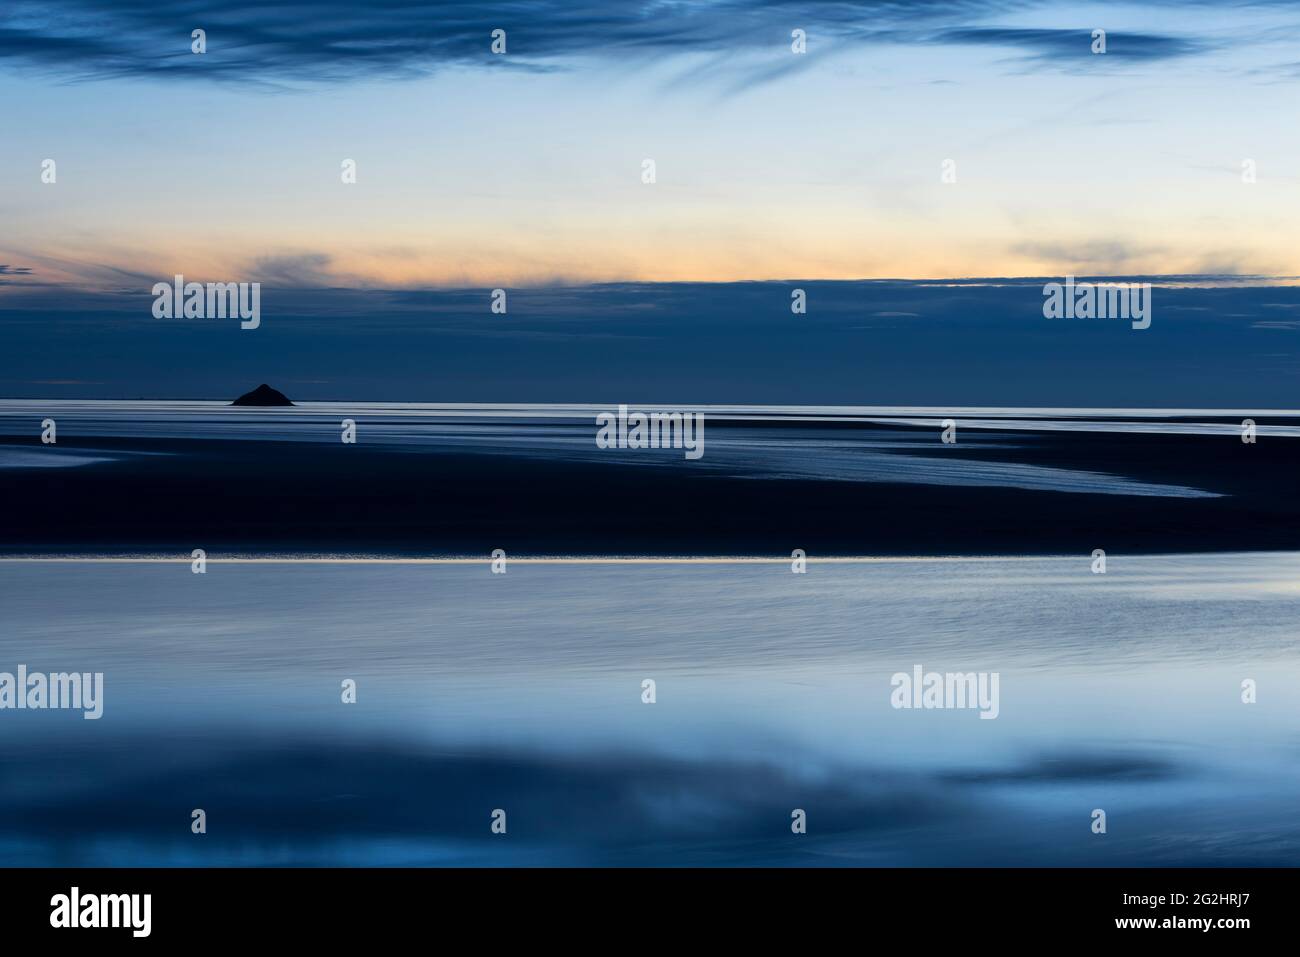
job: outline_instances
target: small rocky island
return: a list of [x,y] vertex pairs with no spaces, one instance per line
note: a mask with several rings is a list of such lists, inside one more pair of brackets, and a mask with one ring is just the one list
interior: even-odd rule
[[235,406],[272,407],[289,407],[295,405],[284,394],[264,383],[253,390],[237,398],[230,405]]

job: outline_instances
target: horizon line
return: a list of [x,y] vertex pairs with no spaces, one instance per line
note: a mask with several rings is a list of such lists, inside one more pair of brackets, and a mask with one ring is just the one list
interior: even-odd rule
[[[498,559],[508,564],[551,565],[749,564],[787,565],[794,561],[793,556],[574,556],[512,557],[506,554],[505,558],[451,556],[437,557],[362,556],[259,556],[205,557],[204,564],[310,564],[333,565],[371,564],[384,565],[485,565],[490,568]],[[802,560],[807,564],[870,564],[903,563],[1072,561],[1091,562],[1091,553],[1069,553],[999,555],[993,554],[968,555],[832,556],[818,557],[807,555]],[[0,563],[149,564],[194,564],[194,557],[138,556],[0,555]],[[1300,554],[1294,549],[1260,549],[1228,552],[1210,551],[1108,554],[1107,558],[1144,559]]]
[[[990,416],[1036,413],[1079,417],[1121,415],[1164,417],[1195,415],[1232,416],[1242,415],[1300,416],[1300,408],[1188,407],[1091,406],[935,405],[753,404],[632,402],[625,400],[611,404],[616,408],[621,405],[640,410],[679,410],[688,408],[692,411],[743,414],[758,412],[780,413],[792,416],[811,414],[822,420],[836,415],[878,417],[882,415],[938,414],[956,412]],[[390,410],[406,407],[434,410],[478,412],[532,410],[587,414],[594,410],[607,410],[611,402],[475,402],[346,399],[292,399],[289,406],[233,405],[235,400],[223,396],[212,398],[150,397],[121,398],[111,397],[0,396],[0,403],[40,403],[78,404],[103,402],[129,404],[181,403],[209,405],[255,412],[282,412],[311,405],[341,405],[372,406]]]
[[[479,292],[496,288],[538,290],[588,288],[607,286],[647,285],[682,286],[806,283],[978,285],[1022,284],[1071,278],[1082,280],[1148,281],[1155,285],[1193,285],[1200,283],[1258,286],[1300,283],[1300,275],[1259,273],[1206,273],[1090,272],[1067,269],[1048,273],[946,276],[868,276],[846,277],[786,276],[719,279],[657,279],[635,278],[583,279],[572,277],[559,277],[494,285],[425,283],[398,285],[369,284],[349,285],[327,285],[296,283],[271,284],[275,289],[309,292],[403,293],[418,292]],[[31,267],[8,264],[12,268],[29,271],[10,274],[10,281],[0,285],[0,298],[7,292],[41,290],[99,295],[149,295],[147,291],[121,286],[105,287],[36,279],[30,272]],[[149,283],[162,281],[154,274],[134,273],[133,277]],[[195,273],[187,281],[196,282],[230,282],[229,278],[222,280],[194,279]],[[186,275],[169,269],[167,279]],[[265,280],[248,279],[243,281],[267,284]]]

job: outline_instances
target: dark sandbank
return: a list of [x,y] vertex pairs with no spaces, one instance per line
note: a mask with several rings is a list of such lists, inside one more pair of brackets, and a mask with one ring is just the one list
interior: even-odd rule
[[[487,556],[495,547],[514,555],[787,555],[799,547],[811,555],[1006,555],[1168,552],[1300,549],[1299,440],[1269,437],[1249,446],[1230,436],[1045,433],[1012,436],[965,431],[957,447],[926,443],[924,454],[1085,470],[1220,493],[1218,498],[1173,498],[959,486],[751,478],[692,468],[568,462],[451,450],[357,444],[220,440],[79,439],[77,450],[167,452],[160,456],[131,456],[79,468],[0,468],[0,488],[7,506],[0,553],[178,553],[270,553]],[[1011,439],[1017,448],[987,447]]]

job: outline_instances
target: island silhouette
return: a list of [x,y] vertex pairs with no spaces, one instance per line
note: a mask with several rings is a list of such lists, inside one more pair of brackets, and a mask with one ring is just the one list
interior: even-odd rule
[[274,407],[285,407],[294,406],[293,402],[282,393],[264,383],[253,390],[240,396],[229,404],[233,406]]

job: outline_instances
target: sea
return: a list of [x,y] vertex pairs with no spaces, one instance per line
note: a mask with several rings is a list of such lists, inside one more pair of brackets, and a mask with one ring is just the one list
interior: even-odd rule
[[[1110,555],[1102,574],[1093,556],[814,556],[647,558],[633,555],[482,558],[316,555],[213,556],[198,575],[188,555],[0,557],[0,865],[611,866],[1161,866],[1296,865],[1300,854],[1300,552]],[[1173,497],[1214,497],[1213,490],[1083,469],[1036,467],[992,458],[977,469],[937,456],[887,454],[888,443],[929,441],[887,427],[953,415],[989,434],[1074,430],[1235,432],[1241,410],[977,410],[705,408],[705,414],[753,423],[707,436],[706,464],[761,477],[814,474],[868,483],[910,468],[913,481]],[[320,440],[351,415],[371,442],[458,445],[519,456],[591,457],[594,407],[407,406],[312,403],[290,410],[237,410],[214,403],[93,403],[10,400],[0,404],[0,434],[31,433],[32,442],[0,444],[0,468],[89,468],[133,452],[76,443],[63,436]],[[29,673],[101,675],[101,711],[17,708],[2,686],[21,667]],[[996,677],[996,708],[900,706],[902,678],[927,674]],[[859,423],[861,429],[791,436],[788,420]],[[61,448],[42,448],[36,440],[45,417],[58,420]],[[1260,426],[1290,436],[1294,423]]]

